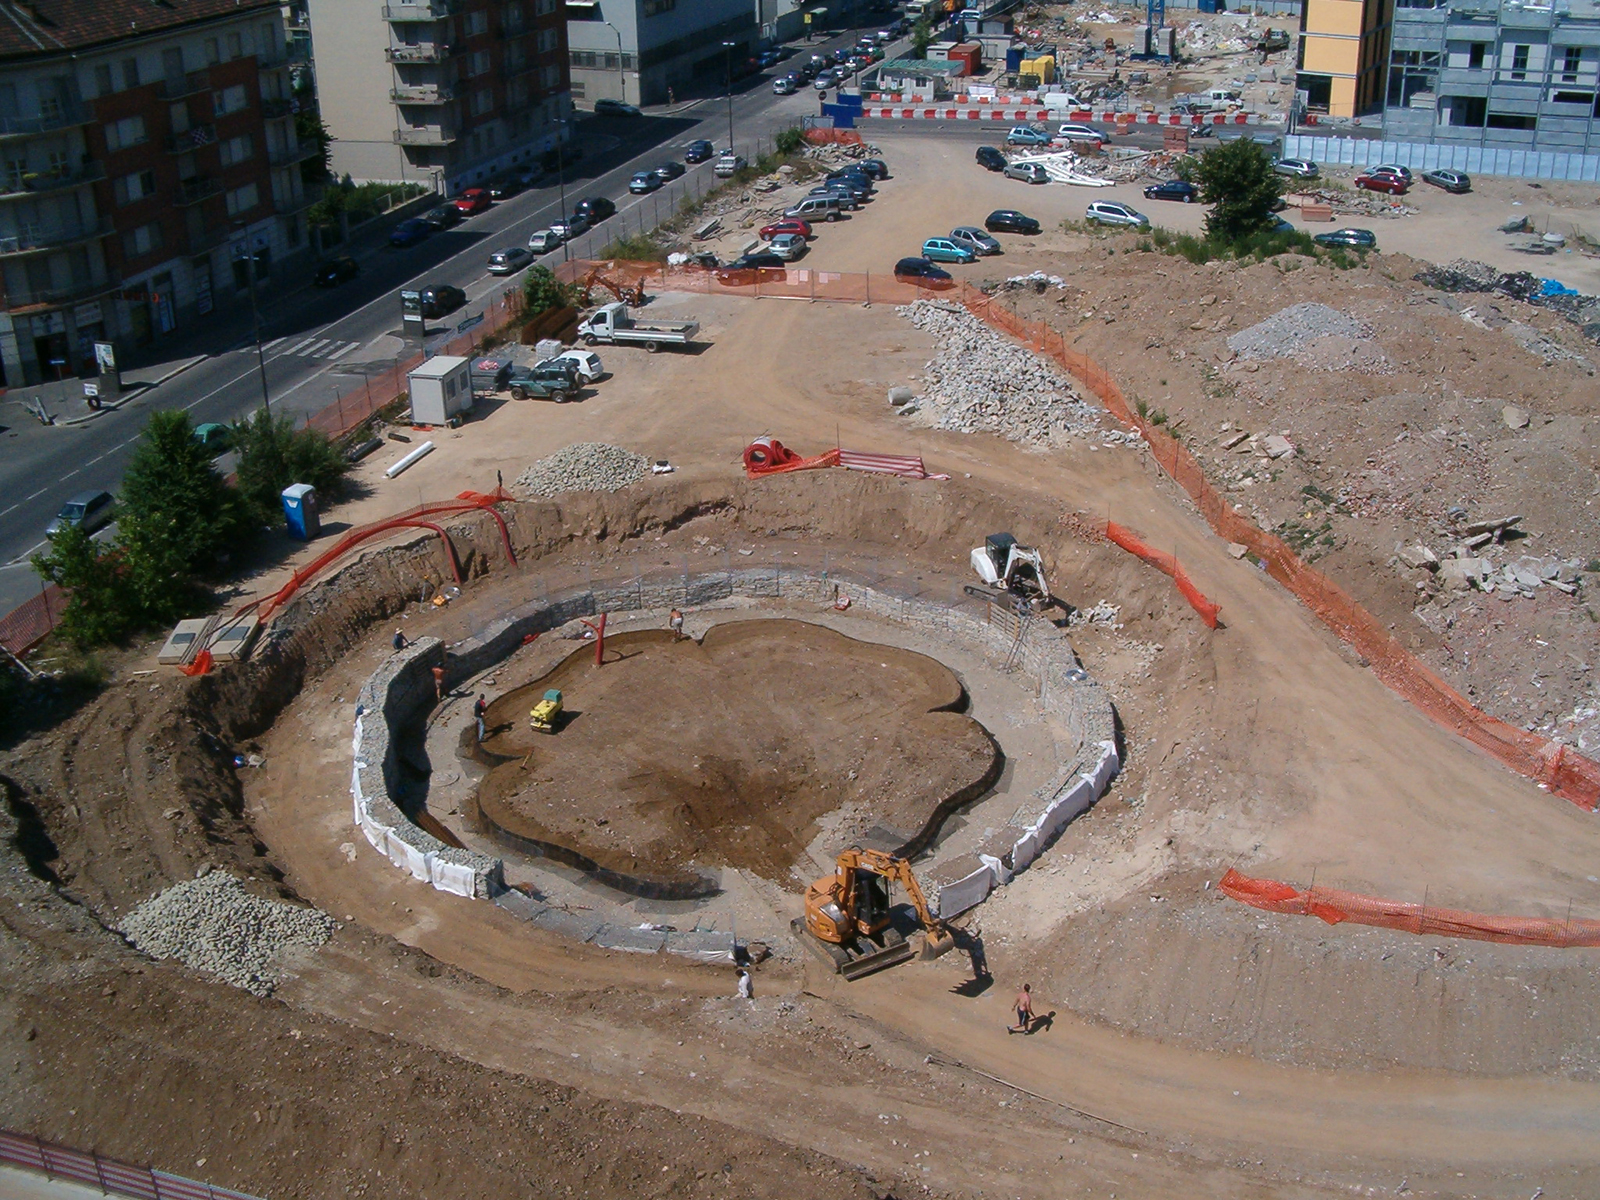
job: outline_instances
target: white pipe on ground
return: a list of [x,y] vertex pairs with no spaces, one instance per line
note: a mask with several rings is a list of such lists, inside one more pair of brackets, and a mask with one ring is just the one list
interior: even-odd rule
[[435,449],[435,445],[431,440],[424,443],[403,457],[385,471],[385,477],[394,478]]

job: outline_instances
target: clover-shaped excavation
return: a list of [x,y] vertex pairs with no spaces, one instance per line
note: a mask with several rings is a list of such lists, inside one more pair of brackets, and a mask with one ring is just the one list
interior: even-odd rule
[[[720,623],[701,640],[674,641],[667,631],[633,632],[607,638],[605,665],[596,669],[592,643],[580,648],[550,672],[490,705],[486,749],[500,761],[478,788],[484,818],[520,837],[573,851],[609,871],[655,879],[691,879],[703,867],[742,867],[779,882],[794,883],[790,868],[822,829],[825,855],[864,838],[892,849],[928,837],[952,808],[983,793],[999,773],[1000,753],[986,729],[956,709],[966,706],[962,684],[950,669],[925,655],[853,639],[823,627],[796,620],[751,620]],[[564,722],[555,736],[532,732],[526,716],[537,699],[552,686],[564,692]]]

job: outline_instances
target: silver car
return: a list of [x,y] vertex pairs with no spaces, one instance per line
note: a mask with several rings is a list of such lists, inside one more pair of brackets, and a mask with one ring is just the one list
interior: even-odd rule
[[1278,174],[1306,179],[1316,179],[1320,173],[1318,164],[1311,160],[1288,158],[1284,158],[1275,163],[1274,169]]
[[114,499],[110,492],[102,491],[86,491],[71,497],[63,506],[45,531],[47,537],[53,537],[70,527],[78,527],[91,534],[111,521],[114,510]]
[[1038,163],[1010,163],[1003,169],[1003,176],[1007,178],[1016,179],[1032,184],[1043,184],[1049,182],[1049,177],[1044,167]]
[[1151,224],[1147,217],[1128,206],[1117,202],[1103,201],[1090,203],[1086,210],[1086,219],[1089,223],[1119,226],[1147,227]]
[[545,229],[536,231],[530,235],[528,242],[528,250],[536,255],[546,254],[558,248],[564,241],[563,234],[553,229]]
[[527,266],[531,261],[532,255],[528,249],[513,246],[496,252],[489,257],[487,267],[488,273],[494,275],[510,275]]
[[792,261],[803,255],[808,247],[804,236],[794,233],[782,233],[774,236],[769,244],[768,249],[785,261]]
[[951,240],[980,256],[1002,254],[1002,247],[994,237],[981,228],[968,226],[954,228],[949,235]]

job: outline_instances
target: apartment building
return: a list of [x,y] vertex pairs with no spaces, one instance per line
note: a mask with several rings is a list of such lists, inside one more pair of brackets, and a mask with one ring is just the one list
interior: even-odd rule
[[590,107],[596,99],[611,98],[645,106],[666,103],[670,93],[680,96],[713,92],[725,85],[730,66],[735,75],[742,74],[757,48],[760,35],[753,0],[566,0],[567,30],[571,62],[572,97]]
[[278,0],[0,0],[0,386],[18,386],[69,375],[92,364],[97,339],[133,347],[195,322],[246,293],[252,257],[260,280],[306,247],[304,211],[309,203],[299,164],[316,150],[297,144],[288,45]]
[[309,0],[308,9],[320,113],[331,136],[331,170],[359,181],[422,182],[449,194],[540,157],[561,139],[571,107],[567,68],[566,25],[560,0]]
[[1303,0],[1295,88],[1305,93],[1308,112],[1336,117],[1357,117],[1382,109],[1384,80],[1395,0]]
[[1493,0],[1410,0],[1395,11],[1384,122],[1385,136],[1393,140],[1415,140],[1484,147],[1574,153],[1600,153],[1600,6],[1593,0],[1559,0],[1540,4]]

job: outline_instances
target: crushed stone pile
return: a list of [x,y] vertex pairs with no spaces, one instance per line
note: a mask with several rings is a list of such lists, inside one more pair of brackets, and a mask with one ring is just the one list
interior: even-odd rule
[[237,877],[215,870],[199,878],[178,883],[143,903],[125,917],[119,930],[143,952],[155,958],[173,958],[259,996],[270,995],[282,975],[275,962],[280,951],[293,947],[314,949],[327,941],[336,926],[333,918],[319,910],[262,898],[245,891]]
[[1546,294],[1546,281],[1528,272],[1502,272],[1488,264],[1462,259],[1440,266],[1428,267],[1412,277],[1429,287],[1449,293],[1494,293],[1556,311],[1581,329],[1589,340],[1600,343],[1600,297],[1566,293]]
[[1372,341],[1372,330],[1356,319],[1330,306],[1315,302],[1302,302],[1287,307],[1260,322],[1229,337],[1226,345],[1243,360],[1293,359],[1299,366],[1319,370],[1355,370],[1371,373],[1391,373],[1393,367]]
[[531,465],[517,480],[515,486],[524,494],[533,498],[548,498],[568,491],[616,491],[644,477],[650,471],[650,462],[644,457],[616,446],[600,443],[579,443],[570,445]]
[[934,335],[939,347],[936,358],[925,365],[925,386],[915,401],[899,411],[935,428],[965,433],[994,431],[1011,440],[1038,445],[1060,437],[1079,437],[1098,432],[1103,410],[1083,398],[1066,376],[1043,358],[1006,339],[961,306],[939,301],[920,300],[896,310],[916,327]]

